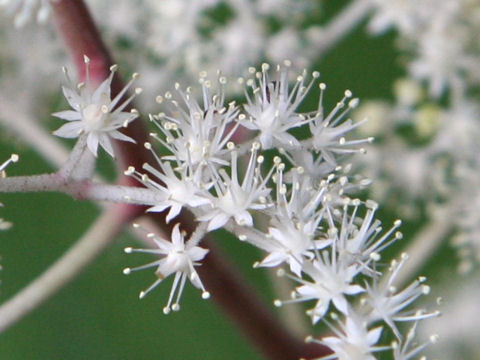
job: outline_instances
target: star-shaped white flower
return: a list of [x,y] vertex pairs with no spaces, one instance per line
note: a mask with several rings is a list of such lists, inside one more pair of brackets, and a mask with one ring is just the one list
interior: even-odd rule
[[320,250],[331,244],[331,240],[314,240],[315,234],[314,222],[310,222],[306,224],[296,223],[287,219],[283,218],[282,221],[276,221],[274,227],[268,227],[269,232],[262,247],[270,253],[260,262],[256,264],[257,266],[275,267],[285,262],[289,264],[291,272],[300,277],[305,259],[314,259],[314,250]]
[[[180,224],[176,224],[173,229],[170,241],[165,240],[150,232],[147,236],[153,240],[159,249],[134,249],[128,246],[125,250],[126,253],[139,252],[161,255],[161,259],[136,268],[126,268],[123,270],[124,274],[129,274],[133,271],[141,270],[152,267],[157,267],[155,274],[158,278],[147,290],[140,292],[139,298],[144,297],[167,277],[175,273],[172,287],[166,307],[163,310],[166,315],[172,310],[176,311],[180,309],[179,301],[187,278],[196,287],[202,290],[202,298],[207,299],[210,295],[205,289],[194,267],[201,264],[197,262],[202,260],[209,251],[196,245],[196,242],[190,241],[184,242],[184,236],[179,228]],[[176,299],[173,300],[175,293],[177,293]]]
[[426,279],[421,277],[411,283],[406,287],[399,290],[394,285],[396,278],[400,272],[408,258],[407,254],[403,253],[400,261],[393,260],[385,279],[379,280],[370,285],[366,285],[367,295],[366,302],[371,306],[372,310],[369,317],[372,322],[382,319],[393,331],[398,340],[402,340],[401,334],[394,322],[419,321],[431,317],[439,315],[438,312],[427,312],[413,308],[406,310],[417,298],[430,292],[430,287],[424,283]]
[[[64,95],[73,110],[68,110],[55,113],[53,115],[68,122],[54,132],[54,135],[66,138],[75,138],[83,135],[87,135],[87,147],[96,157],[99,144],[104,150],[113,157],[113,150],[111,139],[134,142],[134,140],[118,131],[119,128],[125,127],[138,116],[138,112],[134,110],[127,112],[122,111],[133,98],[134,94],[120,104],[118,104],[134,80],[138,78],[138,74],[133,74],[132,78],[129,82],[119,93],[114,99],[111,99],[111,85],[114,74],[117,69],[116,65],[112,66],[110,76],[106,79],[95,89],[92,88],[89,73],[89,66],[90,60],[85,56],[86,69],[87,75],[86,82],[74,86],[65,68],[64,71],[70,86],[62,88]],[[138,87],[135,91],[136,95],[142,91]]]
[[161,181],[158,182],[153,180],[145,174],[141,174],[132,167],[128,168],[125,174],[133,177],[144,184],[148,188],[159,191],[165,197],[162,201],[153,203],[154,206],[150,207],[147,211],[152,212],[162,212],[170,207],[169,212],[166,217],[166,222],[168,223],[179,214],[184,206],[191,207],[196,207],[204,205],[211,204],[204,189],[197,185],[189,174],[189,168],[183,168],[178,171],[179,178],[176,173],[172,168],[170,162],[162,161],[153,150],[150,143],[145,143],[145,147],[150,150],[157,161],[159,168],[158,170],[147,163],[143,164],[143,168]]
[[321,83],[319,86],[321,94],[318,109],[312,116],[312,121],[309,122],[309,128],[312,135],[312,148],[324,159],[326,163],[335,166],[337,165],[336,155],[348,154],[360,152],[363,153],[364,149],[359,147],[359,145],[372,142],[374,138],[348,140],[344,137],[366,121],[365,120],[355,123],[350,119],[345,119],[348,113],[357,107],[359,102],[357,98],[352,98],[353,93],[349,90],[345,91],[344,96],[327,115],[323,105],[323,94],[326,88],[325,84]]
[[313,264],[307,263],[302,270],[313,280],[311,282],[303,280],[303,285],[297,288],[295,298],[298,301],[316,300],[315,306],[307,312],[311,317],[314,324],[318,322],[326,313],[331,301],[338,310],[345,314],[348,313],[349,306],[345,295],[355,295],[365,290],[359,285],[354,283],[354,278],[358,273],[358,269],[355,265],[347,266],[341,263],[333,264],[326,264],[320,261],[314,261]]
[[237,152],[232,150],[231,169],[231,177],[223,169],[215,174],[217,180],[214,184],[217,197],[212,199],[213,208],[205,214],[197,219],[201,221],[209,221],[208,226],[208,231],[212,231],[223,226],[233,217],[238,225],[253,226],[253,219],[248,210],[257,210],[266,209],[269,205],[266,198],[270,191],[266,184],[272,175],[274,166],[264,179],[262,176],[260,167],[264,159],[262,156],[255,156],[260,145],[254,142],[248,166],[241,184],[239,182],[239,176],[237,166]]
[[210,204],[210,200],[204,196],[202,196],[200,191],[193,181],[183,178],[177,178],[174,173],[169,163],[165,163],[162,168],[165,169],[165,175],[161,173],[147,164],[144,165],[144,168],[154,174],[160,179],[165,182],[165,186],[155,183],[154,187],[168,195],[165,201],[156,204],[147,210],[149,212],[161,212],[168,208],[171,208],[166,218],[167,223],[179,214],[183,206],[187,205],[191,207],[195,207]]
[[228,165],[227,155],[229,151],[226,146],[240,124],[236,120],[239,114],[239,110],[234,101],[225,105],[224,87],[227,82],[226,78],[219,75],[216,87],[206,78],[206,74],[202,73],[199,81],[202,85],[201,102],[196,101],[194,90],[190,87],[183,91],[179,84],[175,84],[175,93],[168,92],[163,96],[158,96],[156,101],[169,108],[168,114],[162,113],[155,115],[150,115],[150,120],[156,124],[158,128],[163,134],[163,139],[152,134],[172,154],[163,157],[163,159],[177,162],[179,166],[191,166],[195,173],[201,172],[204,167],[224,165]]
[[[312,340],[329,347],[334,353],[321,358],[323,360],[331,360],[335,359],[344,360],[374,360],[377,358],[372,354],[379,351],[389,350],[389,347],[376,345],[379,340],[382,333],[382,327],[380,326],[372,329],[368,329],[366,324],[361,317],[355,314],[350,314],[352,315],[346,318],[345,323],[338,321],[340,329],[325,321],[334,333],[334,336],[325,337],[320,340]],[[339,320],[335,314],[332,318]],[[308,340],[312,341],[311,339],[307,338]]]
[[268,149],[278,145],[292,147],[290,146],[299,147],[299,142],[293,135],[288,133],[290,129],[301,126],[308,122],[303,114],[297,112],[297,109],[309,91],[315,79],[319,76],[318,72],[313,72],[313,79],[309,84],[305,85],[305,74],[298,76],[297,81],[292,89],[289,90],[288,79],[288,69],[291,65],[289,61],[286,61],[283,67],[278,66],[276,70],[279,79],[271,80],[268,75],[269,65],[263,63],[261,73],[256,73],[257,81],[251,79],[247,81],[247,86],[252,87],[252,94],[246,93],[248,103],[244,107],[249,116],[247,120],[241,124],[249,129],[260,131],[259,138],[263,149]]

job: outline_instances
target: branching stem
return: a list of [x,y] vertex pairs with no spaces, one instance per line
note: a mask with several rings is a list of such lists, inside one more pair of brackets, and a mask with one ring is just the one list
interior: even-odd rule
[[332,19],[322,30],[321,35],[315,45],[316,55],[321,56],[325,54],[331,47],[335,45],[366,17],[373,7],[371,0],[355,0],[343,8],[341,12]]

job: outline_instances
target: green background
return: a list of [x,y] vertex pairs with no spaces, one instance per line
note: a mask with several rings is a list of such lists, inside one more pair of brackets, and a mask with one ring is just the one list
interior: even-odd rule
[[[122,252],[125,246],[135,245],[135,240],[125,233],[72,282],[22,320],[0,336],[0,359],[13,360],[46,359],[213,359],[262,359],[259,355],[215,306],[211,300],[203,301],[198,290],[187,286],[182,299],[182,311],[165,316],[162,312],[170,290],[171,278],[143,300],[138,299],[138,292],[155,280],[151,271],[139,272],[126,277],[121,273],[124,267],[148,262],[149,258],[138,255],[127,256]],[[11,230],[0,233],[0,251],[3,269],[1,273],[0,301],[4,302],[45,270],[84,233],[99,212],[95,205],[74,200],[59,194],[7,194],[0,197],[6,208],[0,209],[0,216],[15,223]],[[366,35],[363,24],[357,28],[324,58],[316,62],[314,68],[320,71],[322,81],[328,84],[326,102],[333,105],[342,95],[346,88],[362,99],[377,98],[391,98],[392,80],[402,74],[394,47],[395,34],[391,33],[374,38]],[[237,243],[229,239],[219,239],[220,245],[228,250],[233,262],[262,293],[269,304],[275,297],[268,286],[269,280],[264,269],[253,270],[250,265],[262,256],[246,244]],[[54,171],[34,153],[18,143],[11,144],[7,134],[2,133],[0,147],[0,162],[13,152],[21,154],[21,161],[8,168],[9,175],[26,175]],[[446,248],[424,272],[435,280],[442,272],[438,263],[452,264],[450,251]],[[320,21],[337,11],[344,1],[327,1]],[[379,217],[388,224],[398,216],[387,209]],[[407,239],[415,224],[405,224],[402,229]],[[315,94],[311,95],[312,104],[316,102]]]

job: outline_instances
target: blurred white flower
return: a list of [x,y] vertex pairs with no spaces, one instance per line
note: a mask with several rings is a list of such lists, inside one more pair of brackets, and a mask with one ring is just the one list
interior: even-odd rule
[[48,17],[51,10],[50,7],[50,0],[0,0],[0,7],[5,7],[7,14],[14,17],[14,23],[16,27],[21,27],[23,26],[34,17],[36,17],[37,22],[42,23],[46,21]]
[[399,30],[402,34],[415,34],[418,29],[431,14],[432,9],[430,5],[434,4],[436,0],[423,0],[419,1],[415,0],[391,0],[387,1],[381,0],[370,0],[376,6],[376,11],[373,15],[368,26],[370,31],[373,33],[382,33],[392,27],[394,27]]
[[391,27],[395,28],[404,39],[405,49],[413,56],[408,66],[413,77],[421,80],[428,79],[430,94],[435,97],[439,97],[447,89],[453,90],[458,95],[462,96],[468,89],[469,83],[477,87],[480,80],[480,71],[479,58],[477,49],[479,45],[478,39],[480,12],[479,2],[468,0],[449,1],[437,0],[392,0],[388,1],[378,0],[372,0],[376,10],[369,24],[369,30],[374,33],[381,33]]
[[478,354],[480,354],[480,323],[478,320],[478,300],[480,296],[480,284],[479,280],[480,272],[478,270],[466,275],[460,277],[449,269],[442,271],[441,276],[444,281],[439,286],[438,292],[442,294],[441,303],[442,316],[437,317],[427,322],[420,324],[417,331],[420,337],[426,339],[432,337],[432,334],[439,334],[433,337],[441,339],[434,346],[429,349],[429,358],[434,359],[478,359]]
[[430,341],[419,344],[416,339],[416,335],[418,322],[416,321],[408,331],[405,339],[395,341],[392,343],[393,353],[394,360],[407,360],[412,359],[420,354],[430,342],[434,344],[437,340],[437,336],[435,335],[430,336]]
[[398,275],[408,258],[407,254],[402,254],[401,261],[392,260],[388,275],[383,280],[374,282],[373,286],[367,285],[367,295],[366,302],[372,307],[372,311],[369,316],[372,322],[381,319],[392,329],[397,339],[402,339],[400,332],[394,322],[417,321],[438,315],[438,312],[427,313],[418,309],[403,310],[412,304],[417,298],[430,293],[430,287],[424,283],[426,279],[422,277],[414,281],[402,290],[398,290],[395,285],[396,276]]
[[[204,44],[203,49],[203,58],[212,70],[217,66],[216,61],[218,54],[222,54],[222,69],[225,73],[234,74],[240,74],[249,64],[256,63],[261,56],[263,49],[265,35],[257,20],[248,16],[244,17],[240,16],[235,20],[228,23],[225,27],[219,28],[213,33],[212,39]],[[208,49],[212,51],[205,51]]]
[[353,93],[349,90],[345,91],[344,96],[328,114],[325,114],[323,103],[323,95],[326,85],[322,83],[320,85],[320,98],[317,111],[312,115],[312,119],[309,123],[309,128],[312,135],[312,147],[326,162],[334,166],[337,164],[334,154],[347,154],[351,153],[364,152],[364,148],[358,148],[359,145],[372,142],[373,138],[360,139],[356,140],[346,140],[345,135],[365,122],[365,120],[355,123],[350,119],[345,119],[348,113],[353,109],[357,107],[359,102],[358,98],[351,98]]

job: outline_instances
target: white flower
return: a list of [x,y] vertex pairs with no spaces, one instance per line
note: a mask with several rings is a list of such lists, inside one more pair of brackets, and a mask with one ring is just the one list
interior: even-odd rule
[[403,254],[400,262],[393,260],[387,278],[380,281],[375,282],[373,286],[367,285],[367,296],[366,301],[373,309],[369,316],[371,322],[381,319],[389,325],[398,339],[403,339],[394,321],[416,321],[438,315],[438,312],[428,313],[414,309],[405,312],[404,309],[414,302],[417,298],[430,292],[430,287],[424,284],[426,279],[422,277],[412,283],[402,290],[398,291],[394,284],[396,278],[408,258],[407,254]]
[[[427,79],[430,84],[429,91],[432,96],[437,97],[441,96],[444,89],[452,85],[455,86],[462,82],[461,73],[476,75],[472,70],[478,71],[479,66],[474,64],[479,60],[473,56],[469,54],[464,50],[470,46],[469,32],[473,30],[464,28],[455,24],[449,11],[448,10],[446,14],[440,13],[433,14],[431,25],[418,38],[416,58],[409,64],[409,68],[413,77],[420,80]],[[460,18],[456,21],[460,22]]]
[[317,260],[312,263],[306,263],[302,270],[313,280],[310,281],[301,280],[302,285],[296,289],[295,300],[300,301],[316,300],[315,306],[307,312],[311,317],[314,324],[318,322],[326,313],[329,307],[330,301],[332,301],[336,308],[344,314],[348,313],[349,307],[345,295],[355,295],[365,290],[359,285],[352,283],[354,278],[358,273],[358,267],[354,265],[347,266],[339,262],[335,263],[336,259],[328,260],[325,255],[322,261]]
[[432,5],[438,6],[438,1],[434,0],[437,4],[433,4],[431,0],[424,0],[420,1],[412,0],[391,0],[387,1],[381,0],[372,0],[372,2],[377,9],[368,26],[369,31],[373,33],[382,33],[393,26],[402,34],[415,34],[428,18],[432,11]]
[[295,224],[287,219],[283,218],[279,221],[276,221],[275,227],[268,227],[269,232],[266,236],[265,243],[258,246],[270,252],[257,266],[274,267],[279,265],[284,262],[288,263],[292,272],[300,277],[304,263],[304,259],[313,259],[314,255],[313,249],[318,250],[331,244],[331,240],[314,240],[316,227],[314,222],[310,222],[306,224]]
[[[417,320],[409,330],[404,340],[399,342],[395,340],[392,344],[394,360],[407,360],[412,359],[420,354],[429,343],[429,342],[426,342],[419,344],[416,341],[416,328],[418,324]],[[437,340],[437,335],[432,335],[430,338],[430,342],[434,344]]]
[[[194,3],[184,0],[167,0],[163,1],[149,0],[145,2],[149,5],[152,17],[157,19],[161,18],[162,22],[156,21],[151,21],[147,33],[147,42],[150,47],[161,56],[174,56],[180,52],[184,55],[183,49],[188,48],[189,45],[199,41],[196,27],[203,10],[209,7],[209,4],[205,4],[205,1],[195,1]],[[177,55],[174,60],[180,60]]]
[[265,45],[264,30],[259,23],[257,18],[254,18],[248,15],[239,14],[237,18],[229,22],[224,26],[216,28],[212,35],[211,40],[203,44],[203,54],[207,63],[211,66],[215,64],[219,54],[222,54],[222,70],[230,74],[238,74],[242,72],[248,64],[257,62]]
[[268,175],[263,179],[260,167],[264,160],[263,156],[255,156],[259,147],[259,143],[255,143],[252,147],[250,159],[248,166],[241,185],[240,186],[237,165],[237,152],[232,150],[231,167],[231,173],[230,177],[222,168],[218,173],[214,173],[215,179],[213,179],[216,193],[216,197],[212,199],[213,209],[197,219],[203,221],[209,221],[208,227],[208,231],[212,231],[221,227],[227,223],[229,219],[233,217],[238,225],[253,226],[253,219],[248,210],[260,210],[268,207],[266,196],[270,193],[270,189],[265,186],[270,177],[274,168],[271,169]]
[[[171,208],[166,218],[166,222],[168,223],[179,214],[183,206],[196,207],[208,204],[212,202],[207,198],[208,194],[195,183],[189,173],[190,168],[184,168],[180,169],[180,178],[176,175],[169,162],[162,161],[152,150],[152,153],[156,159],[160,169],[159,171],[147,163],[143,164],[143,168],[160,180],[161,183],[153,180],[145,174],[141,174],[135,171],[133,167],[128,168],[125,174],[133,177],[144,184],[148,188],[161,192],[164,198],[163,201],[154,203],[154,206],[149,208],[147,211],[152,212],[161,212],[168,208]],[[145,143],[145,147],[151,150],[151,143]]]
[[[305,115],[295,112],[309,91],[315,79],[319,78],[319,73],[314,71],[312,81],[307,85],[305,85],[305,73],[299,75],[293,88],[289,91],[288,69],[291,65],[289,61],[285,61],[285,67],[277,66],[276,71],[277,79],[270,79],[268,71],[271,67],[267,64],[262,64],[262,72],[257,72],[256,76],[258,83],[253,79],[249,79],[246,84],[252,88],[252,94],[246,93],[248,103],[244,107],[249,116],[247,120],[241,123],[249,129],[260,131],[259,140],[265,150],[278,145],[282,146],[295,147],[299,147],[299,141],[292,135],[287,132],[290,129],[301,126],[307,122]],[[251,68],[250,72],[255,73],[255,69]]]
[[[325,192],[325,188],[317,189],[313,187],[309,178],[305,174],[304,167],[295,167],[290,170],[286,176],[284,173],[285,166],[282,164],[277,167],[277,173],[275,174],[276,194],[276,216],[283,219],[288,219],[289,222],[295,219],[303,223],[314,222],[316,228],[323,215],[323,209],[318,209],[322,202]],[[287,157],[292,162],[288,153],[284,153]]]
[[[196,174],[196,178],[201,178],[201,174],[197,174],[206,166],[228,165],[228,161],[224,158],[228,151],[225,147],[237,128],[239,123],[230,128],[227,127],[237,118],[239,111],[234,101],[225,106],[224,86],[228,82],[224,76],[218,76],[218,90],[213,93],[211,80],[205,80],[206,74],[202,73],[200,79],[202,86],[202,94],[203,104],[198,103],[190,87],[183,91],[179,84],[175,84],[175,89],[179,96],[181,101],[172,98],[172,93],[168,92],[163,96],[157,96],[157,102],[169,105],[171,109],[168,116],[164,113],[150,116],[150,120],[154,122],[165,137],[165,141],[155,134],[151,134],[165,147],[173,154],[162,158],[176,162],[181,166],[190,166]],[[186,108],[181,106],[182,102]]]
[[[376,360],[372,353],[389,349],[387,347],[375,346],[379,340],[382,332],[382,327],[377,327],[369,330],[362,318],[353,313],[345,319],[345,323],[339,321],[340,330],[325,321],[334,333],[335,336],[326,337],[319,340],[308,338],[308,340],[320,343],[329,347],[334,353],[321,358],[321,360],[331,360],[335,359],[342,360]],[[337,319],[336,314],[332,318]]]
[[[207,299],[211,295],[205,289],[194,267],[200,265],[198,262],[202,260],[208,252],[208,250],[195,245],[191,240],[185,243],[184,236],[180,231],[179,226],[181,224],[176,224],[173,229],[170,242],[150,233],[146,236],[153,240],[159,249],[134,249],[129,247],[125,249],[125,253],[139,252],[155,254],[163,257],[161,259],[139,267],[133,268],[126,268],[122,271],[127,275],[134,271],[140,270],[152,267],[156,267],[155,275],[159,278],[146,290],[141,292],[139,296],[141,299],[157,286],[167,277],[175,273],[172,287],[166,307],[163,310],[166,315],[171,310],[176,311],[180,309],[179,301],[183,291],[187,277],[194,286],[202,290],[202,298]],[[175,301],[174,298],[175,293],[177,293]]]
[[311,180],[317,181],[320,179],[326,178],[335,171],[336,164],[327,162],[325,160],[321,155],[317,155],[306,147],[303,147],[298,149],[285,149],[284,155],[287,157],[291,164],[295,165],[295,167],[300,168],[302,172],[302,182],[307,183],[311,187]]
[[[134,110],[127,112],[122,111],[129,103],[133,99],[133,95],[120,104],[119,103],[122,98],[135,79],[138,78],[138,74],[134,74],[129,82],[119,93],[114,99],[111,99],[111,84],[114,74],[117,69],[116,65],[112,66],[110,76],[106,79],[94,90],[93,85],[90,80],[89,67],[90,60],[85,56],[87,78],[85,83],[81,83],[76,86],[73,85],[65,69],[64,71],[70,86],[62,88],[64,95],[73,110],[62,111],[52,114],[69,122],[56,130],[54,134],[61,137],[70,138],[76,138],[83,134],[87,135],[87,147],[96,157],[98,145],[102,146],[109,155],[114,156],[111,138],[124,141],[134,142],[134,140],[118,131],[119,128],[125,127],[138,116],[138,112]],[[142,89],[136,89],[135,92],[140,93]]]
[[16,27],[23,27],[33,16],[36,11],[36,19],[38,23],[42,23],[46,21],[49,15],[50,11],[50,0],[0,0],[0,6],[6,8],[6,12],[10,15],[14,15],[14,23]]
[[[377,272],[369,267],[369,263],[376,259],[380,259],[380,253],[393,242],[402,238],[402,233],[394,231],[402,224],[400,220],[396,220],[390,229],[380,236],[382,229],[380,220],[375,219],[375,212],[378,206],[375,202],[371,201],[366,202],[367,211],[363,218],[358,218],[357,213],[361,203],[357,198],[348,202],[343,209],[343,215],[341,219],[341,224],[336,225],[335,220],[329,211],[328,215],[329,228],[329,234],[333,237],[339,257],[347,264],[361,264],[361,271],[368,276],[376,276]],[[360,228],[354,223],[361,221]],[[350,213],[349,206],[354,207]],[[340,225],[340,230],[336,230],[338,225]],[[395,232],[393,237],[390,236]]]
[[[309,128],[312,135],[312,146],[315,151],[319,153],[324,160],[335,167],[337,163],[334,154],[347,154],[359,152],[364,152],[363,148],[357,149],[358,145],[372,142],[373,138],[360,139],[356,140],[346,140],[344,136],[366,121],[364,120],[354,124],[351,119],[343,120],[350,111],[358,106],[359,100],[356,98],[351,99],[352,95],[351,90],[346,90],[341,101],[338,102],[332,111],[325,116],[323,105],[323,93],[326,88],[326,84],[320,83],[320,99],[318,108],[316,113],[314,113],[309,124]],[[345,104],[348,99],[348,105]]]

